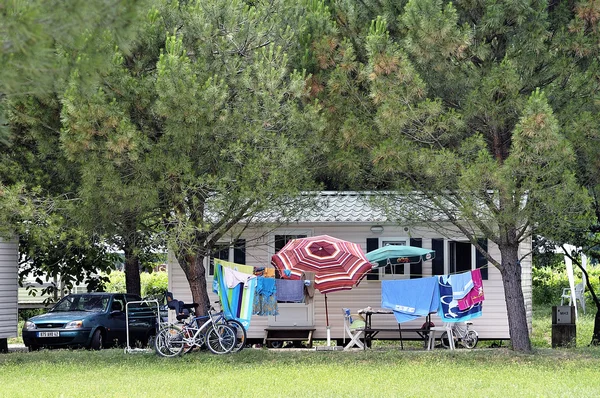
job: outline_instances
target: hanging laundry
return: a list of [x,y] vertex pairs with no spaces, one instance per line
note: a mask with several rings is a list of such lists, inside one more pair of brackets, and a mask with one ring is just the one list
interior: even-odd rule
[[233,288],[239,284],[242,283],[247,285],[250,279],[257,278],[253,274],[249,274],[237,271],[231,268],[223,267],[223,278],[225,282],[225,286],[228,288]]
[[482,302],[484,299],[483,283],[480,269],[471,270],[471,274],[473,282],[473,287],[467,294],[464,298],[458,300],[458,305],[460,310],[465,310],[469,308],[478,303]]
[[277,297],[277,302],[304,302],[304,284],[302,280],[279,279],[275,279],[276,283]]
[[458,305],[458,301],[453,298],[452,286],[450,284],[449,276],[438,276],[439,288],[439,295],[440,305],[438,311],[438,316],[445,322],[462,322],[482,316],[482,303],[480,302],[465,310],[461,310]]
[[398,280],[386,280],[382,281],[382,308],[392,309],[398,323],[406,322],[428,314],[437,310],[439,305],[439,290],[437,277],[429,277],[425,278]]
[[257,283],[256,292],[253,305],[253,314],[261,316],[273,315],[278,315],[278,310],[275,278],[257,277]]
[[214,259],[214,263],[222,265],[224,267],[229,268],[242,273],[254,275],[254,267],[252,266],[244,265],[222,260],[220,259]]
[[266,267],[264,271],[264,275],[263,276],[271,278],[275,278],[275,268],[271,267]]
[[314,296],[315,290],[315,273],[313,272],[303,272],[301,278],[304,282],[305,303],[307,303],[307,304],[311,302]]
[[228,288],[225,283],[223,274],[225,270],[221,264],[215,263],[215,273],[214,277],[217,282],[219,298],[224,314],[227,319],[236,319],[248,330],[253,308],[254,298],[257,282],[257,278],[253,276],[245,282],[239,283],[232,288]]
[[450,275],[448,278],[449,283],[452,287],[453,300],[458,300],[464,298],[473,287],[473,283],[471,271],[464,272]]

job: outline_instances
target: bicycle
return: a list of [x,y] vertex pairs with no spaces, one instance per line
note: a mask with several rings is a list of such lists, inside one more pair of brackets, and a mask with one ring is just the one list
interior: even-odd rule
[[[215,311],[214,307],[211,307],[211,312],[214,318],[215,323],[223,323],[232,328],[236,335],[236,343],[234,347],[231,351],[231,353],[235,353],[241,350],[245,347],[247,338],[247,333],[245,328],[241,322],[236,319],[230,319],[226,318],[224,311],[214,312]],[[192,351],[197,346],[190,346],[184,348],[184,353],[188,353]],[[220,302],[216,300],[215,304],[220,304]]]
[[190,321],[185,323],[181,326],[174,324],[170,324],[162,328],[157,334],[155,340],[155,349],[158,354],[165,357],[174,357],[190,351],[195,347],[200,347],[206,344],[209,350],[215,354],[225,354],[230,352],[236,347],[236,331],[226,324],[215,322],[215,315],[212,308],[210,308],[207,316],[194,316]]
[[[459,342],[466,348],[471,349],[475,348],[478,342],[478,333],[474,330],[469,329],[473,322],[466,322],[452,323],[452,328],[454,339],[454,345],[456,348],[456,343]],[[448,332],[444,332],[440,337],[441,343],[444,348],[449,348]]]
[[215,314],[217,316],[216,323],[224,323],[233,329],[236,335],[236,344],[231,352],[234,353],[240,351],[245,347],[247,338],[247,333],[245,328],[239,320],[233,319],[227,319],[223,311],[221,311]]

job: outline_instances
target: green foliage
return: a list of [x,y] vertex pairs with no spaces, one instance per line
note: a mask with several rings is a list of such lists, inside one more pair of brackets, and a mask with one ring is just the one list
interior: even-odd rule
[[104,285],[103,290],[107,292],[126,293],[125,277],[125,273],[121,271],[114,271],[107,275],[108,281]]
[[[561,296],[564,288],[569,288],[568,278],[563,264],[563,268],[539,267],[534,267],[532,274],[533,298],[533,305],[559,305]],[[586,269],[595,292],[600,292],[600,266],[588,266]],[[586,286],[586,308],[591,309],[596,308]],[[582,272],[577,268],[574,269],[575,279],[575,284],[580,283],[582,279]]]
[[[73,0],[66,2],[58,0],[40,1],[23,0],[3,2],[0,8],[0,111],[4,110],[5,100],[24,95],[34,95],[43,97],[53,92],[62,92],[61,86],[76,64],[82,79],[94,80],[107,63],[106,53],[100,51],[107,32],[111,32],[121,46],[126,48],[139,11],[151,4],[153,0],[111,0],[99,2],[93,2],[82,0]],[[0,142],[8,140],[6,126],[3,122],[0,126]],[[4,112],[1,112],[0,119],[4,119]]]
[[23,309],[19,310],[19,321],[25,321],[30,318],[34,316],[43,314],[47,312],[47,310],[45,309],[39,308],[41,309]]
[[141,277],[142,291],[142,297],[151,296],[160,296],[165,294],[168,289],[168,277],[166,272],[154,272],[152,273],[142,273]]
[[[140,274],[142,298],[143,297],[154,295],[156,296],[163,295],[168,289],[168,278],[166,272],[154,272],[150,273],[144,272]],[[108,292],[113,292],[126,293],[125,273],[121,271],[113,271],[107,276],[109,280],[104,286],[104,290]]]

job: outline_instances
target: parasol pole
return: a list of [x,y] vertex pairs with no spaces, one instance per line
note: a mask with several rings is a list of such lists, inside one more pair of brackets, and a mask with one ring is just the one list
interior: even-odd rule
[[327,342],[327,346],[330,346],[331,344],[331,336],[329,323],[328,316],[328,309],[327,298],[327,294],[325,293],[324,295],[325,299],[325,304],[326,318],[326,322]]

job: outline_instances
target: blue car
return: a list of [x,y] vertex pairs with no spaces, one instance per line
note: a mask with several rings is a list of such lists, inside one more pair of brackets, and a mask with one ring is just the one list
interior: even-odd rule
[[[87,293],[83,294],[71,294],[63,298],[45,314],[32,317],[25,322],[22,332],[24,344],[31,350],[36,350],[42,347],[84,347],[97,350],[109,345],[122,344],[127,341],[126,316],[125,311],[127,302],[142,300],[138,295],[116,293]],[[144,304],[132,304],[128,307],[129,319],[129,342],[131,346],[137,341],[144,346],[155,333],[157,325],[156,316],[152,310]]]

